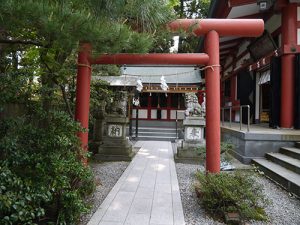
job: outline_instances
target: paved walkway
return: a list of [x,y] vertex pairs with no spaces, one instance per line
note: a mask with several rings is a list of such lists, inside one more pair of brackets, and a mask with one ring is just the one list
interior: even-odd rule
[[173,155],[172,147],[170,142],[162,141],[138,141],[135,146],[141,147],[137,154],[125,171],[91,219],[88,225],[185,225],[182,206]]

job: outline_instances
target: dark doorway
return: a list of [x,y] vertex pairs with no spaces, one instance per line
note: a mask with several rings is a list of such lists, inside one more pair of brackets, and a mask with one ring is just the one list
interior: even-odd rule
[[271,91],[270,85],[269,83],[265,83],[260,85],[261,95],[261,103],[260,118],[260,122],[267,123],[269,123],[270,113],[270,89]]
[[270,103],[269,126],[273,128],[275,128],[279,127],[280,121],[280,114],[281,94],[281,57],[272,57],[271,61],[270,78]]
[[[237,99],[240,100],[240,105],[250,105],[250,123],[252,122],[253,124],[255,116],[255,106],[254,102],[255,96],[255,85],[256,85],[255,81],[255,77],[252,72],[250,72],[247,70],[243,70],[238,74],[237,79]],[[247,122],[248,117],[246,107],[243,111],[242,120],[242,122],[246,124]]]

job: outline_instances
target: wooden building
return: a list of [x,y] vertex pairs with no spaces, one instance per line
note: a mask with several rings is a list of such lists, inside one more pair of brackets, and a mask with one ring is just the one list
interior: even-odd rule
[[[269,123],[269,127],[293,128],[300,129],[300,59],[299,55],[300,49],[300,1],[288,0],[213,0],[210,7],[209,14],[209,18],[242,18],[246,19],[257,18],[263,19],[265,23],[265,32],[261,37],[257,38],[220,37],[220,58],[222,71],[221,76],[221,107],[233,107],[232,121],[238,121],[242,119],[245,124],[248,116],[244,112],[241,119],[239,105],[250,105],[250,119],[252,124],[257,123]],[[225,116],[228,120],[229,114],[227,109]]]

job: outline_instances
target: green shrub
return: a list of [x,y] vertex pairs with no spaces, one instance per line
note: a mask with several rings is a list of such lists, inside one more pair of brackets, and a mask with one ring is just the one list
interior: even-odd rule
[[48,112],[31,115],[30,119],[25,117],[7,121],[0,121],[0,165],[1,169],[0,180],[0,224],[44,224],[52,222],[56,224],[75,224],[78,220],[81,213],[87,212],[88,208],[84,202],[84,197],[93,191],[94,186],[92,173],[88,167],[83,166],[78,156],[80,150],[79,145],[79,141],[76,135],[80,128],[69,116],[62,112]]
[[228,142],[221,142],[221,147],[220,145],[221,150],[221,154],[224,153],[228,153],[228,152],[233,150],[234,149],[234,145],[232,143]]
[[45,211],[41,204],[46,203],[51,201],[51,194],[45,186],[34,186],[34,184],[28,180],[24,180],[19,177],[14,173],[3,163],[1,163],[0,170],[1,171],[0,176],[0,224],[18,224],[22,222],[22,224],[32,224],[31,220],[32,221],[36,218],[42,217],[45,215]]
[[[231,152],[234,148],[234,145],[232,143],[228,142],[221,142],[220,148],[221,154],[221,158],[225,160],[223,161],[230,161],[232,160],[232,156],[230,154],[230,150]],[[191,148],[197,152],[197,156],[198,155],[204,159],[206,158],[206,146],[202,146],[193,148]]]
[[234,148],[235,147],[232,143],[228,142],[224,141],[226,142],[221,142],[221,147],[220,145],[221,151],[221,159],[222,161],[226,161],[228,162],[232,161],[232,157],[233,158],[231,154],[230,153]]
[[262,187],[258,184],[250,173],[235,171],[236,172],[213,174],[210,173],[206,174],[199,172],[196,174],[197,180],[196,188],[200,194],[202,203],[204,207],[212,216],[216,216],[218,218],[223,218],[224,215],[229,212],[238,212],[243,220],[267,220],[267,216],[264,210],[264,208],[268,203],[262,192]]
[[205,159],[206,153],[206,147],[205,146],[201,146],[196,148],[195,149],[195,150],[199,156],[204,157]]

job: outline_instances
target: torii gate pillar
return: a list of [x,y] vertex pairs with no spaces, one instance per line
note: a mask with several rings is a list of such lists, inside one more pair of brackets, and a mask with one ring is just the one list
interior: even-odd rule
[[205,42],[204,47],[205,51],[209,56],[209,61],[205,72],[206,98],[206,172],[216,173],[220,171],[220,107],[220,73],[219,50],[219,34],[213,30],[208,32],[205,38]]
[[[84,130],[78,133],[78,137],[80,138],[81,142],[81,146],[84,151],[87,152],[88,146],[88,126],[89,122],[90,94],[91,69],[91,65],[89,59],[91,51],[91,45],[87,43],[80,43],[80,50],[78,56],[78,64],[76,90],[76,102],[75,117],[75,121],[80,122],[82,127]],[[87,164],[87,158],[85,155],[82,159],[84,164]]]

